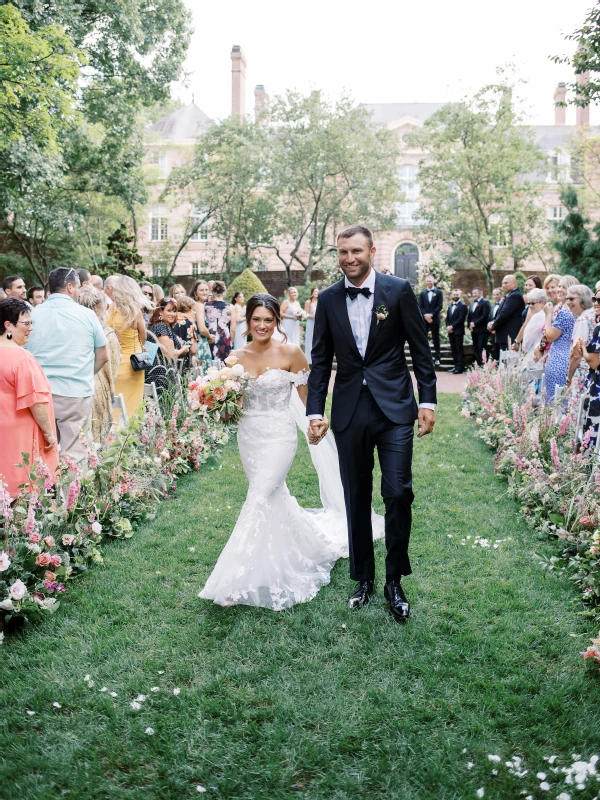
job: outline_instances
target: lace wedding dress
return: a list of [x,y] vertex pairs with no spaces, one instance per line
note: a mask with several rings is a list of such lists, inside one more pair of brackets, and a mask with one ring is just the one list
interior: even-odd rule
[[[200,595],[222,606],[241,604],[264,607],[277,611],[311,600],[322,586],[329,583],[331,570],[338,559],[348,555],[347,526],[335,444],[330,434],[316,447],[310,448],[319,475],[321,496],[326,508],[318,511],[303,510],[288,490],[285,480],[296,453],[297,439],[296,417],[303,428],[307,425],[304,408],[295,390],[295,386],[307,383],[308,373],[295,374],[279,369],[270,369],[250,384],[244,402],[244,413],[238,428],[238,445],[243,466],[249,482],[248,494],[233,531]],[[374,537],[383,537],[383,519],[374,515]]]

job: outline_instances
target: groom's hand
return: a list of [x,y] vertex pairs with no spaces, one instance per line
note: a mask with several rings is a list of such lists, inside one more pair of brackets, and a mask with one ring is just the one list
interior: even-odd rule
[[329,424],[326,418],[314,419],[310,420],[308,432],[309,443],[313,445],[318,444],[328,431]]
[[435,424],[435,413],[433,410],[425,408],[420,408],[418,412],[418,439],[432,432]]

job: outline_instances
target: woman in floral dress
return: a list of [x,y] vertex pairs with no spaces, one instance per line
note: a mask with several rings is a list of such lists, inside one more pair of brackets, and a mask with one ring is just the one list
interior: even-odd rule
[[225,283],[216,280],[212,288],[212,299],[204,304],[207,327],[210,333],[214,338],[214,343],[211,347],[213,358],[224,361],[230,353],[235,335],[236,321],[233,307],[223,299],[226,289]]
[[547,400],[551,402],[554,398],[557,386],[566,386],[570,359],[572,333],[576,318],[566,306],[562,307],[553,321],[554,306],[549,301],[544,308],[546,316],[545,333],[546,340],[552,344],[547,359],[545,371],[545,388]]

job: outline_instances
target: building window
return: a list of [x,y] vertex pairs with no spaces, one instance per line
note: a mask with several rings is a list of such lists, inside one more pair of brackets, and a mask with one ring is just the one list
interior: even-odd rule
[[[190,237],[191,241],[208,241],[208,221],[205,221]],[[190,215],[190,224],[192,229],[198,226],[205,215],[205,213],[193,206]]]
[[157,165],[162,176],[166,176],[168,173],[168,167],[167,154],[165,151],[155,150],[151,152],[151,163]]
[[547,178],[548,182],[564,182],[569,180],[569,170],[570,160],[568,154],[560,150],[554,150],[549,155],[549,162],[550,170]]
[[166,206],[156,206],[152,208],[150,224],[150,241],[165,241],[168,237],[168,210]]
[[196,278],[202,273],[206,273],[211,271],[208,261],[202,261],[198,262],[192,262],[191,266],[192,270],[192,277]]
[[563,206],[555,206],[549,208],[549,218],[553,221],[558,222],[562,220],[566,217],[566,208]]
[[405,165],[400,167],[398,174],[401,189],[405,199],[398,207],[398,222],[402,225],[407,225],[416,224],[415,218],[419,205],[418,200],[420,192],[420,188],[417,180],[418,168],[412,165]]

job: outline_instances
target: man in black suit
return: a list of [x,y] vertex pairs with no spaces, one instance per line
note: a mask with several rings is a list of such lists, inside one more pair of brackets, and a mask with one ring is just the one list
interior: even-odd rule
[[[371,516],[374,452],[377,447],[382,476],[382,494],[385,505],[386,578],[384,592],[394,618],[401,622],[408,618],[410,607],[401,585],[401,577],[412,573],[407,551],[411,529],[412,481],[412,459],[414,423],[418,419],[418,437],[431,433],[435,422],[436,376],[423,320],[409,282],[394,276],[377,273],[372,266],[375,250],[370,229],[353,225],[338,236],[338,260],[345,277],[321,292],[316,312],[306,410],[310,422],[309,441],[315,445],[326,432],[328,425],[324,415],[334,355],[337,363],[331,414],[331,427],[335,435],[345,499],[349,540],[350,575],[358,584],[349,602],[350,608],[359,608],[368,602],[374,591],[375,565]],[[419,392],[418,409],[404,352],[406,341],[409,346]]]
[[434,362],[435,366],[440,366],[440,340],[439,331],[441,320],[441,314],[443,303],[443,294],[441,290],[435,287],[435,278],[431,275],[426,276],[426,289],[419,294],[418,303],[421,313],[425,322],[427,337],[431,331],[431,336],[434,347],[435,360]]
[[522,294],[519,292],[516,278],[513,274],[504,276],[502,286],[505,296],[504,301],[493,319],[488,324],[488,330],[494,334],[494,357],[498,361],[500,352],[509,348],[509,338],[512,343],[515,339],[522,325],[522,314],[525,306]]
[[461,299],[461,291],[458,289],[453,289],[452,294],[452,301],[447,311],[446,318],[446,325],[452,352],[453,359],[455,366],[450,372],[454,374],[460,374],[464,372],[464,340],[465,330],[464,326],[468,310],[466,305]]
[[480,367],[483,363],[483,359],[482,354],[485,347],[488,336],[487,324],[490,318],[491,308],[489,301],[484,298],[482,288],[477,286],[472,289],[472,295],[473,299],[468,311],[467,322],[472,335],[474,354],[476,362]]

